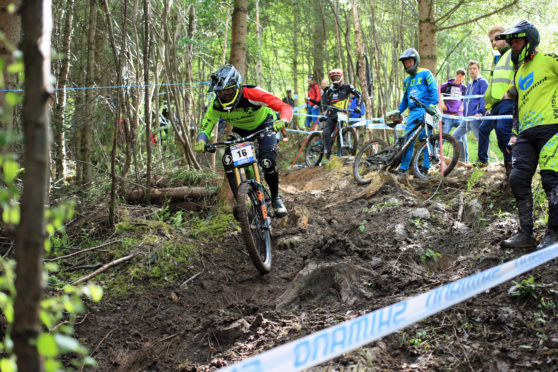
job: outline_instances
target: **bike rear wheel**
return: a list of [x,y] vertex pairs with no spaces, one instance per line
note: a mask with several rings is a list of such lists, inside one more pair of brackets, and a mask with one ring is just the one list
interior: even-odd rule
[[[264,220],[261,209],[263,203],[258,196],[258,192],[253,184],[249,183],[242,183],[239,188],[237,195],[238,217],[243,235],[245,239],[248,252],[253,263],[260,273],[264,274],[269,272],[271,268],[272,257],[271,252],[271,234],[270,229],[266,227],[267,221]],[[262,201],[265,197],[262,195]]]
[[373,139],[363,147],[356,156],[353,168],[353,174],[355,179],[358,184],[362,185],[370,183],[373,178],[373,172],[379,170],[384,163],[385,156],[387,156],[387,153],[382,151],[388,146],[382,139]]
[[[420,144],[419,149],[414,156],[412,164],[413,173],[419,178],[426,180],[430,179],[437,174],[441,174],[442,164],[440,152],[440,134],[433,134],[428,142],[424,141]],[[449,175],[457,163],[459,158],[459,147],[458,142],[454,137],[449,134],[442,134],[443,143],[442,148],[444,177],[445,176]],[[430,169],[423,168],[424,157],[428,155],[430,162]]]
[[337,152],[339,156],[353,156],[356,154],[358,141],[357,136],[356,130],[351,127],[347,127],[342,129],[343,143],[344,144],[342,147],[340,141],[337,141]]
[[309,137],[306,145],[305,156],[306,163],[308,167],[318,166],[323,156],[323,142],[321,133],[315,132],[317,133],[312,133]]

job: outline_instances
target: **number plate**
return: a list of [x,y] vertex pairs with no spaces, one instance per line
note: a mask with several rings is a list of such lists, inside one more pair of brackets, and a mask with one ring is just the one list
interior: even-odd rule
[[432,116],[433,115],[431,115],[427,113],[425,113],[425,115],[424,119],[426,123],[427,124],[431,126],[434,126],[434,120]]
[[231,147],[231,152],[233,160],[235,166],[240,166],[245,164],[254,162],[254,148],[253,144],[249,142],[245,142]]
[[347,122],[348,120],[348,116],[347,114],[342,112],[338,112],[337,114],[338,118],[339,121],[343,121]]

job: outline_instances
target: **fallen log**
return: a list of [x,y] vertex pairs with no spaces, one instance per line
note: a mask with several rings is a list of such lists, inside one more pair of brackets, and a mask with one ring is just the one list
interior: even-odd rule
[[[168,199],[183,200],[189,198],[202,198],[214,195],[218,192],[215,187],[198,187],[182,186],[184,187],[166,188],[151,188],[150,195],[152,201]],[[142,202],[145,195],[143,189],[133,189],[127,194],[126,199],[129,202]]]

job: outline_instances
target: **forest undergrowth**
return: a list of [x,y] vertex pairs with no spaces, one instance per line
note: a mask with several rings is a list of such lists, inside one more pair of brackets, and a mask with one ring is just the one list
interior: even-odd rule
[[[428,182],[397,178],[390,174],[379,174],[371,185],[361,188],[352,180],[350,159],[337,159],[326,167],[286,169],[285,157],[281,174],[281,191],[290,213],[274,225],[273,272],[263,276],[254,268],[246,252],[240,228],[227,205],[220,205],[214,197],[165,201],[149,204],[119,202],[116,228],[108,229],[106,190],[101,187],[89,193],[87,198],[76,198],[75,217],[51,239],[52,247],[44,261],[57,264],[58,270],[49,274],[48,293],[60,292],[66,284],[91,282],[103,287],[104,295],[101,302],[86,301],[86,312],[76,318],[75,337],[85,345],[98,365],[85,370],[211,371],[270,348],[510,260],[528,252],[503,250],[497,244],[517,228],[515,207],[510,191],[503,183],[504,168],[496,163],[485,170],[457,169],[448,178]],[[310,370],[315,371],[414,370],[552,370],[557,361],[558,331],[557,271],[551,262],[514,280],[355,351]],[[157,187],[192,186],[217,187],[222,181],[222,174],[200,173],[174,167],[155,173],[152,181]],[[545,222],[543,189],[535,184],[537,231],[541,236]]]

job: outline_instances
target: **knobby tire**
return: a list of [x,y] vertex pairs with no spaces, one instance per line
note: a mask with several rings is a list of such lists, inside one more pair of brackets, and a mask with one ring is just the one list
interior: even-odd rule
[[[428,142],[424,141],[421,142],[418,150],[414,155],[412,165],[413,173],[419,178],[425,180],[430,180],[434,174],[441,174],[441,159],[439,145],[439,134],[433,134],[429,141],[431,145],[430,161],[431,163],[429,171],[426,173],[421,171],[420,167],[422,166],[424,155],[428,153],[426,147]],[[443,143],[444,169],[444,177],[449,175],[454,168],[458,161],[460,152],[457,139],[449,134],[442,134]]]
[[265,223],[260,212],[261,205],[257,195],[257,191],[252,183],[242,183],[238,190],[237,196],[238,216],[242,232],[245,239],[248,252],[253,263],[260,273],[264,274],[269,272],[271,268],[272,257],[271,252],[271,233],[269,229],[264,228]]
[[310,135],[306,145],[305,155],[305,159],[307,166],[311,167],[318,166],[322,159],[323,155],[324,145],[321,133],[316,132],[311,134]]
[[374,138],[365,145],[363,147],[356,156],[353,168],[353,175],[357,183],[361,185],[369,184],[373,178],[373,172],[377,171],[383,165],[381,159],[387,156],[387,152],[379,153],[387,147],[387,144],[381,139]]
[[342,129],[342,133],[344,145],[341,149],[341,143],[337,138],[337,154],[341,156],[356,156],[358,142],[356,130],[351,127],[346,127]]

